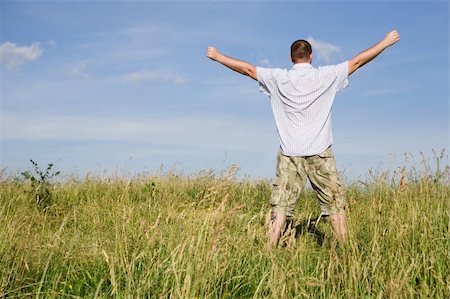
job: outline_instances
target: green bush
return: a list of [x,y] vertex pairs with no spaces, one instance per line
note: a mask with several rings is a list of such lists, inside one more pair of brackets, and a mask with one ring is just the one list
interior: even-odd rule
[[40,170],[38,165],[34,160],[30,160],[33,166],[33,171],[25,171],[21,173],[22,177],[31,185],[28,191],[33,197],[39,206],[41,206],[44,210],[50,207],[52,203],[52,184],[51,179],[52,179],[60,174],[59,170],[54,172],[52,163],[48,164],[45,171]]

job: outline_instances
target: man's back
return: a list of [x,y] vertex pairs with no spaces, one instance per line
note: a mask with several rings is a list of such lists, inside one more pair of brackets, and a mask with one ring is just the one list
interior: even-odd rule
[[270,96],[273,112],[277,127],[282,151],[285,155],[294,156],[307,156],[316,154],[323,151],[331,145],[333,141],[331,126],[331,109],[336,93],[347,86],[348,62],[336,65],[314,68],[308,63],[296,63],[291,70],[272,69],[257,67],[258,80],[261,87],[261,91]]

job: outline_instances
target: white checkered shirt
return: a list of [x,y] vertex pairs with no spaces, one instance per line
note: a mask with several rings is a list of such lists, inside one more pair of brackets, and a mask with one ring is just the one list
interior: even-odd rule
[[348,61],[339,64],[314,68],[308,63],[295,64],[290,70],[257,67],[257,77],[262,92],[269,95],[277,129],[281,148],[284,155],[291,156],[308,156],[315,155],[324,151],[333,143],[333,138],[331,126],[331,114],[333,102],[337,92],[345,88],[348,84]]

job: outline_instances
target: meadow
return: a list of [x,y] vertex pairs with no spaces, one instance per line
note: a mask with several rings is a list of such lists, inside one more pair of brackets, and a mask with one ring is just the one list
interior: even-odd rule
[[[58,181],[48,178],[44,185],[25,176],[2,177],[0,188],[0,297],[9,298],[289,298],[450,298],[450,175],[448,165],[442,165],[442,156],[433,165],[405,166],[392,172],[372,171],[365,180],[345,183],[348,206],[349,240],[344,244],[336,244],[326,218],[315,221],[319,213],[314,193],[307,189],[301,196],[295,216],[286,229],[279,248],[267,248],[268,213],[271,184],[270,180],[236,179],[234,166],[226,171],[205,171],[188,175],[172,172],[150,175],[137,175],[132,178],[88,176],[81,179],[73,177]],[[44,196],[46,201],[36,200]]]

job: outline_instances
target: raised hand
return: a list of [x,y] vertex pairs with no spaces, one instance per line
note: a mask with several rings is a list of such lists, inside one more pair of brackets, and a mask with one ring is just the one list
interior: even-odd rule
[[223,65],[231,69],[232,70],[244,75],[248,76],[257,81],[256,67],[249,63],[233,58],[227,56],[218,51],[215,47],[209,46],[206,50],[206,56],[212,60],[218,62]]
[[385,35],[384,42],[388,45],[386,46],[390,46],[394,44],[400,40],[400,36],[398,32],[395,30],[394,30]]
[[219,57],[220,52],[215,48],[211,46],[209,46],[208,48],[207,46],[206,52],[206,56],[211,59],[213,60],[217,60],[218,55]]

